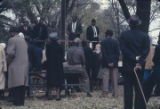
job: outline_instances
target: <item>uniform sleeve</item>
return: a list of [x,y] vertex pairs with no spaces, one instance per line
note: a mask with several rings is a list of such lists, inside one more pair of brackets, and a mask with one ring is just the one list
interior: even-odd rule
[[144,39],[143,44],[142,53],[138,62],[138,63],[142,64],[146,58],[149,52],[150,48],[150,43],[149,36],[148,36]]
[[115,49],[116,55],[114,64],[116,64],[119,60],[120,52],[119,43],[120,42],[116,41],[116,45]]

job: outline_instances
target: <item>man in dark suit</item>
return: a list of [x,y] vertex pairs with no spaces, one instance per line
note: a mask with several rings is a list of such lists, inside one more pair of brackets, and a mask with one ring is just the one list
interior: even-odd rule
[[[141,92],[139,86],[134,72],[134,68],[137,69],[137,74],[140,80],[141,83],[143,79],[144,71],[145,60],[149,52],[150,44],[149,36],[145,33],[139,30],[138,27],[141,23],[141,21],[138,16],[134,15],[130,17],[130,18],[128,21],[131,28],[131,29],[121,33],[120,40],[120,44],[122,52],[123,58],[123,71],[122,73],[125,80],[124,85],[124,109],[131,109],[133,108],[133,104],[134,102],[134,109],[146,109],[145,103]],[[133,97],[133,91],[135,91],[135,97]],[[133,102],[133,98],[134,98],[135,101]]]
[[33,61],[33,65],[36,71],[41,71],[42,67],[42,62],[41,64],[42,58],[42,51],[44,47],[45,43],[45,41],[48,37],[48,31],[46,25],[44,23],[43,19],[40,19],[39,23],[34,26],[33,29],[32,40],[33,38],[32,44],[32,48],[33,52],[32,57]]
[[112,30],[107,30],[106,33],[106,38],[102,41],[101,45],[102,59],[103,76],[103,90],[102,97],[107,97],[108,91],[109,82],[109,78],[110,76],[108,75],[111,75],[112,84],[113,88],[113,95],[114,97],[118,97],[118,80],[117,76],[118,72],[118,64],[120,52],[118,41],[112,38],[113,32]]
[[[96,25],[96,20],[94,19],[92,19],[91,24],[87,29],[87,34],[86,32],[87,40],[90,41],[99,41],[99,36],[98,38],[99,33],[99,29]],[[93,50],[98,42],[95,42],[91,44],[93,44],[92,47],[93,45]]]
[[19,27],[21,28],[19,28],[20,32],[22,32],[24,34],[25,38],[26,39],[27,39],[31,38],[32,32],[32,30],[30,26],[29,27],[29,22],[28,21],[24,21],[23,25]]
[[72,18],[72,22],[68,24],[68,26],[67,31],[69,36],[69,40],[72,41],[76,38],[80,38],[80,34],[82,33],[82,27],[80,22],[78,22],[78,20],[77,16],[73,16]]

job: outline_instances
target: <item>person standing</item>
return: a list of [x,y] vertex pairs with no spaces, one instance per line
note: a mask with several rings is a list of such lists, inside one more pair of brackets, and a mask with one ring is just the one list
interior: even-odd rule
[[160,84],[160,44],[158,44],[155,49],[155,54],[153,60],[154,64],[153,71],[149,78],[144,82],[143,86],[144,92],[146,99],[147,103],[148,102],[150,97],[151,97],[152,92],[154,88],[154,86],[157,86],[155,85]]
[[[87,28],[86,36],[87,36],[87,40],[90,41],[93,47],[93,49],[95,49],[95,47],[99,40],[99,28],[96,26],[96,20],[94,19],[91,20],[91,25]],[[92,41],[95,41],[95,42],[92,42]],[[97,42],[96,42],[97,41]]]
[[85,59],[85,68],[87,72],[89,77],[90,85],[91,91],[92,89],[92,75],[93,61],[93,53],[92,49],[88,46],[87,41],[82,41],[82,45],[84,53]]
[[113,33],[113,31],[111,30],[107,30],[105,34],[106,34],[106,37],[105,38],[101,43],[102,60],[103,76],[103,91],[102,96],[107,97],[108,92],[109,80],[110,75],[109,77],[110,73],[111,75],[111,77],[113,89],[113,95],[114,97],[118,97],[118,80],[117,76],[118,72],[118,64],[120,52],[119,48],[119,44],[118,41],[113,38],[112,39]]
[[78,17],[77,16],[73,16],[72,18],[72,22],[68,24],[67,31],[69,36],[69,40],[72,41],[76,38],[80,38],[80,36],[82,32],[82,27],[80,22],[78,22]]
[[35,61],[33,61],[33,65],[36,71],[41,71],[42,69],[42,52],[44,48],[45,42],[48,37],[48,31],[46,25],[44,23],[44,19],[40,19],[39,23],[35,25],[33,29],[32,40],[33,40],[32,43],[32,47],[33,53],[32,53],[34,58],[31,58]]
[[[141,21],[138,16],[134,15],[130,17],[128,21],[131,28],[128,30],[121,33],[120,38],[120,44],[122,53],[123,67],[123,71],[122,73],[125,80],[124,85],[124,109],[132,109],[134,104],[134,109],[146,109],[145,103],[141,92],[135,75],[134,68],[137,69],[137,74],[141,83],[143,80],[144,70],[145,60],[149,52],[150,46],[150,41],[149,36],[145,33],[139,30],[138,27],[141,23]],[[135,98],[134,96],[133,91],[135,91]],[[134,99],[134,103],[133,101]]]
[[7,72],[6,58],[5,52],[4,48],[5,50],[6,44],[4,43],[0,43],[0,98],[3,97],[4,93],[3,90],[4,92],[5,86],[5,80],[6,76],[5,78],[5,72]]
[[[149,101],[149,97],[150,98],[154,88],[156,86],[155,90],[154,91],[155,97],[156,95],[159,96],[160,94],[160,87],[159,89],[160,85],[160,41],[159,42],[158,40],[158,45],[155,47],[155,51],[153,59],[154,67],[153,65],[153,70],[151,74],[144,83],[143,85],[145,97],[146,97],[147,102]],[[160,39],[160,38],[159,36],[159,41]]]
[[30,26],[29,27],[29,22],[25,20],[22,26],[19,27],[19,31],[23,33],[26,40],[29,40],[30,39],[32,34],[32,30]]
[[58,43],[58,36],[57,32],[55,32],[49,35],[49,41],[46,45],[46,50],[47,66],[47,86],[49,90],[49,94],[48,99],[52,99],[52,89],[55,88],[56,90],[57,95],[56,96],[56,100],[60,100],[60,89],[61,89],[64,82],[64,76],[63,67],[64,55],[62,46]]
[[24,105],[25,97],[25,86],[29,85],[28,84],[28,72],[29,68],[28,55],[28,49],[27,44],[24,38],[18,36],[18,29],[16,28],[12,28],[10,29],[11,35],[12,37],[10,38],[8,42],[7,53],[7,57],[9,66],[8,71],[8,88],[13,90],[13,104],[17,106],[22,106]]

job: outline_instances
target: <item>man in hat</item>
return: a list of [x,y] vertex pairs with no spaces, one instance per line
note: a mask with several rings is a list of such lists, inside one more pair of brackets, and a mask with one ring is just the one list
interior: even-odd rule
[[102,97],[107,97],[108,93],[109,79],[110,76],[108,75],[111,75],[112,84],[113,88],[113,97],[118,97],[118,77],[117,79],[118,75],[117,76],[118,72],[118,64],[120,52],[119,48],[119,44],[118,41],[112,38],[113,34],[113,31],[111,30],[107,30],[106,33],[106,37],[102,42],[101,44],[102,58],[103,75],[103,90]]
[[69,40],[72,41],[76,38],[80,38],[80,34],[82,33],[82,27],[80,22],[78,22],[78,17],[77,16],[73,16],[72,18],[72,22],[70,23],[69,24],[67,28],[67,31],[69,36]]
[[93,42],[92,44],[94,50],[96,45],[97,44],[99,40],[99,35],[98,37],[99,33],[99,29],[96,25],[96,20],[94,19],[91,20],[91,24],[87,29],[87,34],[86,32],[87,40],[90,41],[97,41],[97,42]]
[[85,56],[83,48],[79,46],[80,44],[80,40],[81,39],[78,38],[74,39],[74,41],[71,47],[69,48],[67,56],[67,61],[69,66],[73,69],[77,71],[77,70],[81,72],[82,72],[82,74],[80,80],[82,82],[85,84],[85,90],[87,94],[88,97],[92,97],[92,95],[90,93],[90,89],[89,78],[87,72],[85,68],[85,63],[86,59],[85,61]]
[[[120,40],[120,44],[122,52],[123,58],[123,73],[122,71],[125,80],[124,85],[124,109],[132,109],[133,107],[133,100],[134,100],[134,109],[146,109],[145,103],[141,92],[135,75],[134,68],[137,70],[137,74],[140,81],[140,83],[143,79],[144,70],[145,60],[149,52],[150,44],[149,36],[145,33],[139,30],[138,27],[141,23],[141,21],[138,16],[134,15],[133,16],[132,15],[128,21],[128,22],[130,26],[130,30],[126,31],[121,33]],[[135,97],[132,97],[134,96],[133,91],[135,91]],[[136,99],[132,99],[134,98]]]
[[19,31],[15,28],[11,28],[10,30],[11,34],[12,37],[10,38],[8,42],[7,53],[7,59],[9,59],[8,64],[9,64],[8,73],[8,88],[13,90],[13,104],[17,106],[22,106],[24,105],[25,97],[25,88],[28,84],[28,70],[29,66],[28,57],[28,49],[27,44],[24,38],[23,37],[19,37],[18,32]]

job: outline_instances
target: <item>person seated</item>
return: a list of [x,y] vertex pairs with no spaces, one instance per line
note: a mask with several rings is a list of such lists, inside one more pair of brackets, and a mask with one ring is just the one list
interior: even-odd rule
[[80,47],[80,39],[78,38],[76,38],[73,42],[72,46],[69,48],[67,56],[67,62],[70,67],[72,67],[73,70],[81,71],[82,72],[81,75],[80,79],[81,83],[84,83],[85,85],[85,90],[87,94],[88,97],[92,97],[92,95],[90,93],[90,89],[89,78],[87,72],[85,68],[86,67],[85,64],[85,58],[84,51],[82,47]]

